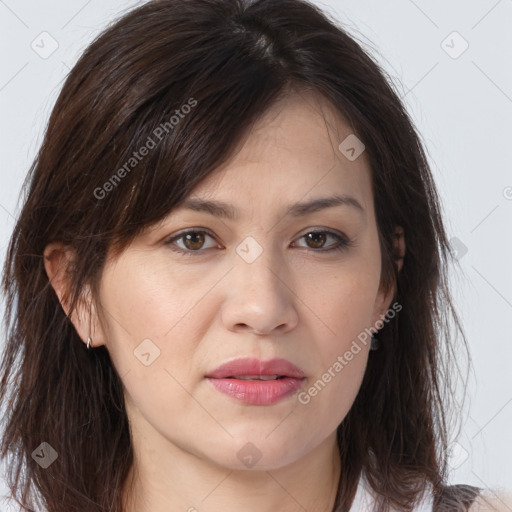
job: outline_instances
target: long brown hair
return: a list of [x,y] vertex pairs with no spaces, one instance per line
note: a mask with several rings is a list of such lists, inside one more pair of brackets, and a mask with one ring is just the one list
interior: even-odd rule
[[[397,286],[395,300],[403,306],[398,316],[379,331],[380,349],[371,353],[363,382],[352,408],[337,430],[342,470],[335,510],[346,511],[352,502],[361,470],[382,500],[382,511],[391,505],[407,511],[429,481],[438,496],[447,480],[448,426],[446,410],[454,402],[451,380],[455,339],[466,340],[451,301],[447,283],[447,265],[454,259],[443,225],[440,203],[422,144],[395,88],[377,63],[344,28],[313,5],[301,0],[162,0],[150,2],[124,15],[93,41],[70,72],[52,112],[41,148],[27,176],[23,205],[8,248],[3,278],[7,340],[1,368],[0,399],[7,410],[1,457],[10,456],[9,484],[14,497],[28,510],[41,503],[49,512],[122,512],[122,486],[134,461],[121,381],[104,346],[88,352],[48,281],[43,262],[43,250],[52,240],[67,244],[78,256],[69,270],[71,309],[75,308],[87,283],[97,299],[98,281],[109,249],[119,254],[137,235],[169,214],[201,180],[227,160],[254,122],[281,96],[302,90],[314,91],[331,103],[365,145],[372,173],[374,200],[382,258],[382,284]],[[400,274],[393,260],[392,241],[394,226],[403,226],[407,249]],[[43,470],[32,454],[45,441],[58,453],[58,461]],[[134,156],[144,146],[153,145],[142,159]]]

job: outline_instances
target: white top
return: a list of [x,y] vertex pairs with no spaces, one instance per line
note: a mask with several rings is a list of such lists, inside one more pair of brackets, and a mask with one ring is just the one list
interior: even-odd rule
[[[375,496],[365,477],[364,472],[362,472],[359,481],[355,497],[349,512],[374,512],[375,504]],[[420,498],[415,507],[413,512],[432,512],[434,501],[432,491],[432,485],[428,481],[427,488],[422,498]],[[395,508],[391,508],[392,511],[395,512]]]

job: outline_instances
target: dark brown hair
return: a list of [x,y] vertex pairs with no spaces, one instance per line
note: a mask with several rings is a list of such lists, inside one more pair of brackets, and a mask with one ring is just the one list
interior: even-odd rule
[[[311,4],[300,0],[154,0],[122,16],[89,46],[69,74],[50,117],[43,143],[26,179],[23,206],[10,241],[3,276],[7,341],[1,367],[0,400],[7,407],[1,457],[11,456],[9,479],[12,494],[29,510],[39,502],[50,512],[122,512],[121,489],[134,459],[121,382],[104,346],[88,352],[69,318],[65,314],[44,270],[43,251],[52,240],[65,243],[79,255],[69,269],[71,309],[75,308],[87,283],[97,299],[98,281],[108,251],[121,252],[134,237],[169,214],[199,182],[227,160],[251,127],[279,98],[297,91],[313,91],[328,101],[364,143],[370,167],[382,260],[382,283],[388,287],[397,284],[395,300],[403,306],[401,312],[379,332],[380,348],[370,355],[366,373],[355,402],[337,430],[342,469],[335,510],[346,511],[352,501],[361,471],[365,471],[372,487],[382,498],[382,511],[391,505],[407,511],[428,481],[439,496],[447,477],[448,426],[446,408],[452,406],[453,388],[450,383],[456,334],[466,341],[447,287],[447,266],[453,258],[443,224],[438,197],[422,143],[391,81],[371,56],[337,22]],[[391,251],[394,226],[403,226],[407,248],[402,270],[399,274]],[[44,441],[58,451],[58,461],[43,470],[30,455]],[[151,139],[156,145],[135,164],[133,155]]]

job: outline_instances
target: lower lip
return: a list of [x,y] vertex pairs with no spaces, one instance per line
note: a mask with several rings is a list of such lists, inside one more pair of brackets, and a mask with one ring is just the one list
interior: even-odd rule
[[295,393],[301,386],[304,378],[295,378],[288,377],[278,380],[246,380],[230,378],[207,378],[215,387],[219,391],[243,402],[253,405],[268,405],[273,404]]

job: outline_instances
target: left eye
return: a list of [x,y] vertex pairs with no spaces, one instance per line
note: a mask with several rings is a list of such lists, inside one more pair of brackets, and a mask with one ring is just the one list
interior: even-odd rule
[[[313,250],[320,249],[316,252],[321,252],[340,251],[344,249],[350,245],[350,241],[346,237],[330,231],[319,231],[310,231],[299,238],[300,239],[305,238],[309,242],[313,242],[313,247],[307,247]],[[334,244],[334,247],[330,247],[326,249],[321,247],[329,236],[335,239],[337,243]]]
[[[341,251],[350,245],[348,238],[339,234],[330,231],[312,230],[301,236],[298,240],[305,238],[307,243],[313,243],[313,246],[306,247],[314,252],[322,252]],[[209,237],[213,239],[213,235],[206,231],[202,230],[190,230],[181,233],[169,239],[166,243],[170,245],[173,251],[186,255],[190,255],[197,253],[204,252],[202,249],[205,241],[205,237]],[[335,239],[337,243],[332,247],[326,249],[322,247],[329,236]],[[179,246],[176,242],[183,242],[184,247]],[[178,245],[178,248],[172,248],[173,244]]]

